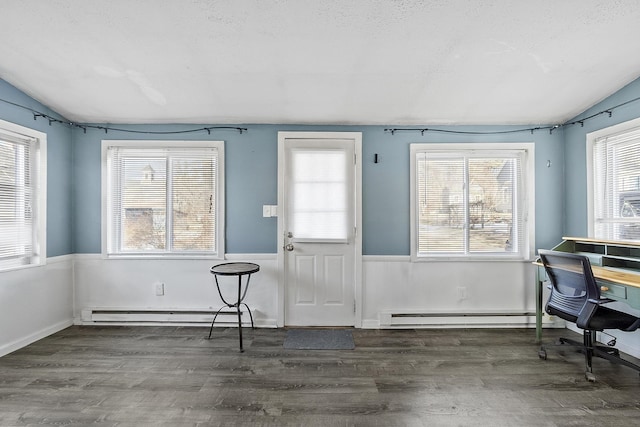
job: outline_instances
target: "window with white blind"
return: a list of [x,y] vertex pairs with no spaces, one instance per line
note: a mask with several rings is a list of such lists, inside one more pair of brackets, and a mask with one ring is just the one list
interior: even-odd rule
[[0,120],[0,270],[10,269],[44,264],[46,260],[46,179],[46,134]]
[[411,144],[411,151],[411,234],[412,256],[414,260],[433,258],[495,258],[528,259],[533,241],[532,217],[533,179],[533,144]]
[[194,142],[184,141],[103,141],[103,252],[109,256],[187,256],[220,257],[224,255],[223,234],[224,227],[223,188],[223,141]]
[[590,163],[588,167],[588,174],[592,180],[590,194],[591,201],[590,234],[595,238],[611,240],[627,240],[640,241],[640,129],[638,121],[626,123],[588,135],[590,158]]

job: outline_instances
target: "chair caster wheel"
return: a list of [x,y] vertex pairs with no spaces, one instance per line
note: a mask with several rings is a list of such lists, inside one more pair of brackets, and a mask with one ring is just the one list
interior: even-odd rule
[[586,372],[585,375],[586,380],[588,380],[590,382],[595,382],[596,380],[596,379],[595,375],[591,372]]
[[544,347],[540,347],[542,348],[538,351],[538,354],[539,358],[543,360],[547,360],[547,352],[545,348]]

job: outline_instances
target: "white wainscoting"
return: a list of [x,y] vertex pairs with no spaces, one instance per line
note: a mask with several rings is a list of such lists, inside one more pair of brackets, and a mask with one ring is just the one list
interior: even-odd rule
[[[105,259],[100,255],[76,254],[75,271],[76,300],[74,316],[76,324],[180,324],[208,326],[209,322],[202,316],[202,312],[214,312],[224,305],[217,292],[213,277],[208,270],[215,264],[234,261],[254,262],[260,265],[260,271],[251,276],[250,287],[244,301],[251,309],[256,327],[276,327],[276,299],[278,278],[276,256],[271,254],[228,255],[225,260],[131,259]],[[237,297],[237,277],[220,279],[221,288],[230,301]],[[94,320],[91,312],[96,311],[112,311],[111,318],[103,316]],[[164,295],[155,295],[158,282],[164,284]],[[226,317],[216,320],[216,325],[224,326]],[[146,316],[144,311],[154,311]],[[132,312],[127,320],[127,311]],[[185,312],[191,312],[188,318]]]
[[[101,324],[86,316],[92,310],[133,311],[135,315],[126,324],[142,323],[140,313],[147,310],[161,314],[150,323],[173,324],[173,319],[165,313],[194,316],[193,324],[207,325],[200,312],[217,311],[222,305],[209,270],[212,265],[222,262],[239,261],[255,262],[261,266],[261,271],[253,276],[246,302],[252,310],[257,327],[275,327],[278,316],[278,277],[276,254],[256,254],[228,255],[225,261],[198,260],[108,260],[97,254],[78,254],[49,259],[46,266],[0,273],[0,299],[2,306],[0,313],[0,355],[6,354],[72,324]],[[530,327],[534,338],[535,317],[522,314],[535,312],[535,268],[528,262],[436,262],[412,263],[408,256],[364,256],[363,261],[363,279],[361,308],[363,328],[445,327]],[[615,332],[620,350],[640,358],[640,333]],[[104,323],[117,324],[124,318],[119,313]],[[164,283],[164,295],[156,296],[156,283]],[[545,316],[545,326],[558,326],[558,321]],[[227,286],[234,292],[237,286],[234,281]],[[174,324],[185,324],[183,319],[178,319]],[[396,314],[398,319],[389,321]]]
[[363,263],[363,327],[371,328],[388,327],[535,327],[535,269],[530,262],[481,261],[459,262],[411,262],[409,256],[366,256]]
[[[410,262],[410,257],[366,256],[363,263],[363,328],[437,327],[441,328],[464,327],[526,327],[535,328],[535,316],[521,316],[520,313],[535,313],[535,291],[536,269],[530,262]],[[640,332],[605,331],[617,337],[617,349],[640,359]],[[545,314],[543,321],[544,327],[565,327],[565,321]],[[397,318],[395,325],[388,319],[392,313],[410,315]],[[548,290],[544,289],[543,304],[548,299]],[[567,324],[570,329],[580,333],[573,325]],[[606,342],[610,339],[604,336],[600,342]],[[502,312],[504,316],[489,316]],[[425,314],[412,318],[412,314]],[[532,338],[536,334],[532,328]]]
[[47,265],[0,272],[0,330],[0,356],[7,354],[72,325],[73,321],[73,254],[64,256],[48,258]]
[[[393,327],[447,327],[489,326],[494,327],[512,326],[529,327],[535,325],[535,306],[534,291],[535,269],[529,262],[444,262],[412,263],[408,256],[364,256],[363,268],[362,326],[368,328]],[[79,324],[95,323],[88,314],[91,310],[136,311],[152,310],[157,312],[159,321],[169,322],[163,312],[198,311],[217,310],[222,305],[208,268],[220,262],[235,261],[255,262],[262,266],[260,272],[252,276],[250,289],[245,300],[251,308],[258,326],[275,326],[278,315],[278,280],[277,259],[275,254],[257,255],[228,255],[226,261],[198,260],[143,260],[105,259],[99,255],[76,255],[75,268],[76,300],[75,321]],[[165,294],[157,297],[155,291],[157,283],[163,283]],[[388,318],[404,316],[396,325],[389,324]],[[237,287],[233,281],[228,287],[232,293]],[[416,321],[410,320],[408,315],[415,315]],[[142,319],[138,312],[133,318]],[[434,322],[439,312],[443,315]]]

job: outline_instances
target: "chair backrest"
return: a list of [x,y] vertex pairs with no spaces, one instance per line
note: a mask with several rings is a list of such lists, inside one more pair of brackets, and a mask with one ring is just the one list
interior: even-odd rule
[[600,300],[600,290],[593,275],[589,258],[583,255],[547,250],[539,250],[540,257],[552,286],[551,293],[546,308],[547,312],[575,323],[589,299]]

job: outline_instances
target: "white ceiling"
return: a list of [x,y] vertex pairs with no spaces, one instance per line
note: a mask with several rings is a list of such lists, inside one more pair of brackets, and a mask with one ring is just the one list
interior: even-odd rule
[[640,0],[175,0],[2,0],[0,7],[0,77],[76,123],[191,123],[232,124],[253,123],[434,125],[438,124],[552,124],[566,121],[640,76]]

